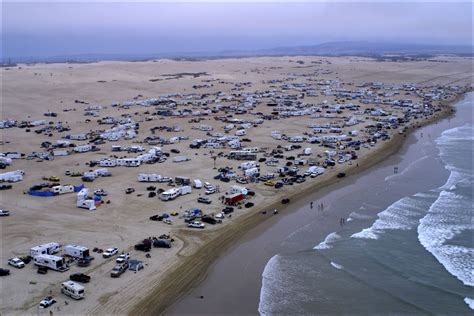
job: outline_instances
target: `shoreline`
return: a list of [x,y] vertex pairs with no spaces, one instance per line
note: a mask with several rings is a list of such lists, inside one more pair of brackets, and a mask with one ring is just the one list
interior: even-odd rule
[[[209,266],[228,249],[239,242],[243,235],[270,217],[261,215],[261,211],[265,209],[281,208],[281,201],[275,201],[267,205],[263,205],[257,208],[251,213],[237,219],[231,226],[216,230],[206,236],[207,241],[198,248],[196,252],[185,258],[181,264],[162,279],[159,286],[154,289],[129,311],[129,314],[163,314],[171,307],[205,279]],[[338,172],[344,171],[347,176],[353,176],[378,164],[399,151],[409,135],[419,128],[442,120],[452,116],[455,112],[454,104],[463,98],[468,90],[447,101],[441,101],[444,110],[420,122],[416,121],[402,134],[395,133],[389,141],[385,142],[368,154],[358,159],[355,165],[337,168]],[[309,193],[314,193],[327,186],[340,182],[334,169],[321,177],[317,183],[306,186],[297,192],[287,194],[291,201],[289,205],[283,208],[284,213],[295,202],[302,199]],[[183,247],[179,252],[178,256],[186,247],[186,241]]]

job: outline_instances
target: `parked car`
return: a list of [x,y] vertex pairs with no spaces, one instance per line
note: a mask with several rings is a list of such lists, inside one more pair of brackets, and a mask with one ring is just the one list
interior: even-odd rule
[[205,194],[208,195],[216,193],[216,189],[215,187],[211,187],[207,189],[206,188]]
[[116,260],[116,263],[123,263],[129,260],[130,258],[130,254],[128,253],[123,253],[119,255]]
[[120,277],[120,275],[124,273],[127,270],[129,266],[128,262],[124,262],[126,263],[116,265],[112,270],[111,273],[111,277]]
[[169,240],[161,239],[157,239],[153,240],[153,246],[156,248],[171,248],[171,242]]
[[10,214],[11,213],[7,210],[0,210],[0,216],[9,216]]
[[205,228],[205,224],[202,223],[198,221],[195,221],[188,223],[188,227],[193,228],[197,228],[201,229]]
[[10,270],[9,269],[1,268],[0,269],[0,276],[6,276],[10,274]]
[[103,253],[103,257],[106,258],[108,258],[113,256],[117,254],[118,252],[118,248],[114,247],[106,249]]
[[232,213],[234,210],[234,208],[232,207],[225,207],[222,211],[223,213],[227,215],[228,214]]
[[134,245],[134,249],[138,251],[149,252],[151,249],[151,245],[146,244],[142,243],[141,243]]
[[223,212],[219,212],[221,213],[217,213],[214,217],[218,219],[224,219],[225,215]]
[[103,189],[97,189],[99,190],[95,190],[94,193],[95,195],[102,196],[107,196],[108,194],[108,192]]
[[70,275],[70,280],[73,281],[84,283],[88,283],[89,282],[91,278],[90,276],[83,273],[75,273]]
[[274,185],[273,181],[269,180],[268,180],[264,182],[264,185],[269,186],[274,186]]
[[134,188],[127,188],[125,192],[126,194],[130,194],[136,191],[135,190]]
[[47,308],[53,305],[57,301],[51,296],[47,296],[49,297],[46,297],[40,302],[39,307],[42,308]]
[[11,258],[8,260],[8,264],[17,268],[23,268],[25,267],[25,263],[20,259],[16,257],[15,258]]
[[47,274],[48,270],[48,267],[44,266],[39,266],[37,270],[37,273],[40,274]]
[[77,266],[80,267],[86,267],[90,265],[91,261],[90,259],[79,259],[77,262]]
[[206,197],[199,197],[197,200],[199,203],[210,204],[213,202],[208,198]]
[[214,225],[218,223],[218,220],[217,220],[211,216],[207,215],[203,215],[205,216],[202,216],[201,221],[207,223]]

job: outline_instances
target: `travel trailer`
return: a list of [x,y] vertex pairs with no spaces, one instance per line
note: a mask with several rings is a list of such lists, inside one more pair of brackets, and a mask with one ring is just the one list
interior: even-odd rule
[[81,299],[85,297],[85,290],[83,286],[78,284],[78,283],[71,281],[67,281],[62,283],[61,292],[70,297],[77,300]]
[[91,258],[89,249],[88,248],[84,246],[74,245],[66,245],[64,248],[64,254],[74,258],[83,259],[87,259]]
[[258,154],[250,152],[246,151],[231,151],[228,156],[229,159],[242,160],[256,160]]
[[51,255],[45,254],[42,254],[38,255],[33,258],[34,262],[35,265],[40,266],[46,267],[53,270],[63,272],[68,270],[69,268],[66,263],[64,258],[62,257]]
[[33,257],[44,254],[52,255],[60,251],[62,246],[58,243],[54,242],[44,244],[33,247],[30,249],[30,253],[31,257]]

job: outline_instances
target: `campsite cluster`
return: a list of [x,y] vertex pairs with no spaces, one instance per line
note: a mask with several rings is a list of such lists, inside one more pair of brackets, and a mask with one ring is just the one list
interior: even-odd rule
[[[61,283],[61,292],[75,299],[85,298],[86,288],[78,283],[90,281],[90,276],[82,272],[99,264],[92,256],[94,251],[109,261],[115,258],[115,264],[109,264],[111,277],[117,277],[128,270],[138,271],[147,266],[143,260],[133,259],[141,251],[148,253],[154,247],[171,249],[181,230],[206,229],[231,224],[233,217],[257,211],[266,214],[268,210],[257,207],[268,198],[279,196],[282,203],[287,204],[294,187],[306,182],[316,183],[322,174],[331,173],[340,178],[345,177],[344,168],[356,164],[361,156],[370,154],[371,148],[442,110],[441,102],[464,92],[462,87],[436,86],[423,87],[412,84],[397,85],[373,82],[357,83],[318,79],[320,74],[330,75],[330,70],[311,75],[290,73],[284,78],[260,82],[266,89],[253,89],[253,82],[235,82],[202,80],[203,84],[192,86],[193,92],[168,94],[153,98],[138,96],[131,101],[112,102],[108,105],[90,105],[88,101],[75,100],[75,108],[66,110],[62,113],[46,112],[45,117],[8,119],[0,120],[0,129],[16,129],[18,133],[29,133],[37,143],[37,151],[23,152],[20,145],[17,151],[3,152],[0,158],[0,168],[8,170],[0,175],[1,190],[10,190],[21,183],[38,164],[50,164],[80,156],[80,163],[70,164],[67,170],[59,169],[62,174],[46,174],[34,180],[34,185],[21,188],[25,195],[20,199],[59,199],[61,195],[73,207],[99,212],[116,207],[112,195],[127,194],[126,201],[148,199],[149,209],[158,211],[145,219],[167,226],[177,237],[171,238],[168,234],[130,242],[130,248],[89,249],[90,245],[77,245],[65,236],[63,241],[34,245],[21,256],[12,257],[8,263],[19,269],[31,261],[43,275],[48,270],[64,272],[73,267],[78,271],[70,275],[70,279]],[[122,187],[121,192],[112,192],[108,186],[113,181],[116,170],[133,167],[135,185]],[[82,111],[84,119],[78,124],[64,120],[70,111]],[[2,214],[16,216],[15,209],[2,210]],[[229,87],[228,92],[218,91],[222,86]],[[145,237],[155,233],[143,230]],[[22,160],[25,168],[16,169]],[[1,273],[7,275],[11,272],[2,268]],[[136,221],[143,220],[138,211]]]

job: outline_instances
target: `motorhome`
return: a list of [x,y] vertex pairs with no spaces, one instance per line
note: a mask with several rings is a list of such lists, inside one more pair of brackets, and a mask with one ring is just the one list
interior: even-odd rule
[[45,254],[51,255],[56,253],[60,251],[62,246],[58,243],[54,242],[44,244],[33,247],[30,249],[30,253],[31,257],[36,257],[34,256]]
[[160,194],[160,198],[162,201],[166,201],[173,200],[178,197],[181,193],[179,189],[175,188],[174,188],[164,191]]
[[83,259],[89,259],[91,258],[89,249],[88,248],[84,246],[74,245],[66,245],[64,248],[64,254],[74,258]]
[[33,259],[35,265],[40,266],[46,267],[53,270],[63,272],[69,270],[69,268],[66,263],[64,258],[62,257],[51,255],[45,254],[36,255]]
[[79,145],[75,147],[74,146],[74,151],[80,153],[87,152],[92,150],[92,146],[88,144],[84,144],[86,145]]
[[83,286],[78,284],[78,283],[71,281],[67,281],[62,283],[61,292],[66,295],[72,298],[77,300],[81,299],[85,297],[85,290]]

